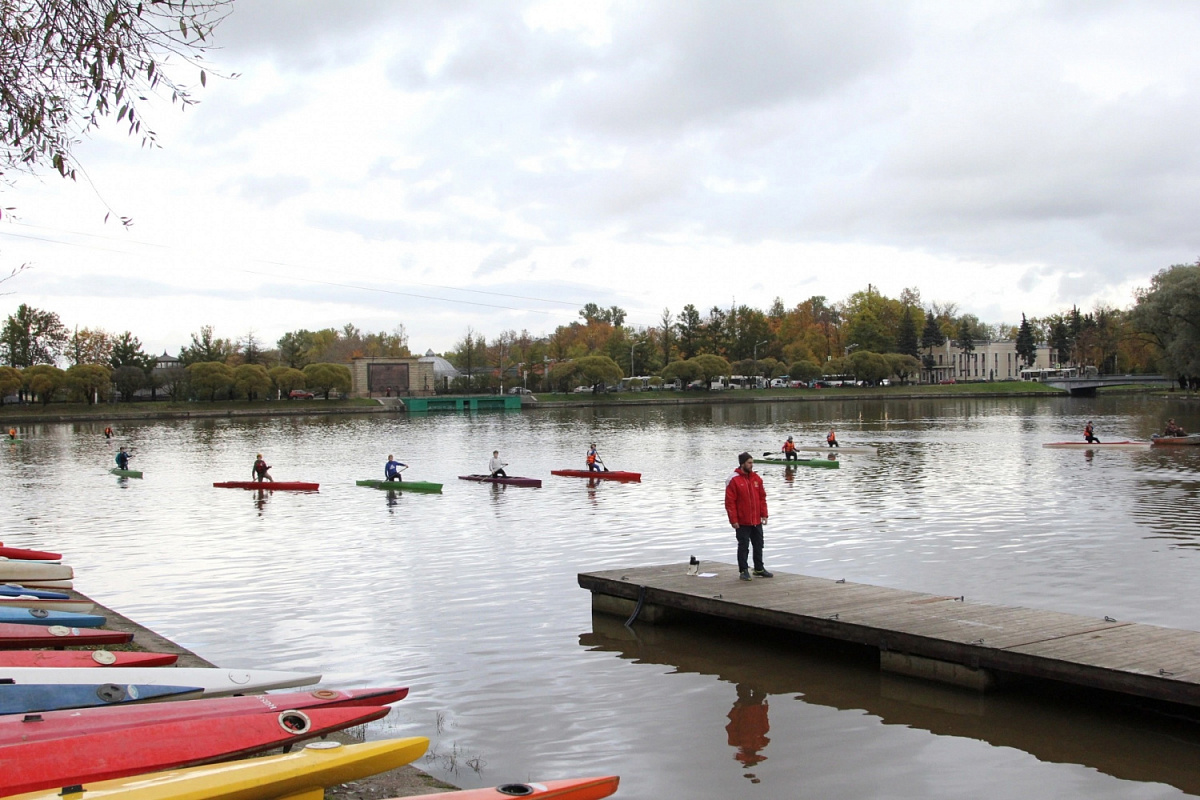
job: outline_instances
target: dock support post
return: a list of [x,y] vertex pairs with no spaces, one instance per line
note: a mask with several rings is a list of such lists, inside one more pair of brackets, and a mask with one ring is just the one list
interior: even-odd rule
[[[636,609],[638,604],[637,600],[598,593],[592,593],[592,609],[593,613],[617,616],[624,620],[628,620]],[[669,621],[672,617],[678,615],[677,611],[665,607],[643,602],[636,619],[640,622],[653,625]]]
[[880,652],[880,664],[881,670],[913,677],[949,684],[986,693],[997,685],[995,674],[989,670],[969,667],[965,665],[892,651],[885,650]]

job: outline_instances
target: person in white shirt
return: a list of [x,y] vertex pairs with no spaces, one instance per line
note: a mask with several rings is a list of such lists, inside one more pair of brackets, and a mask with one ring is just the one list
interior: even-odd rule
[[499,451],[495,450],[489,464],[489,469],[491,477],[507,477],[503,467],[507,466],[507,462],[503,462],[499,457]]

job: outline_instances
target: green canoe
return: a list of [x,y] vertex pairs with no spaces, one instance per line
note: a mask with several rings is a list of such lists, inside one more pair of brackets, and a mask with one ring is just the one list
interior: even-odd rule
[[799,466],[829,468],[840,468],[840,462],[835,460],[823,459],[801,459],[789,461],[784,459],[766,458],[754,458],[756,464]]
[[140,471],[128,470],[124,470],[117,468],[112,468],[109,473],[122,477],[133,478],[143,478],[143,473]]
[[443,484],[429,482],[409,481],[363,480],[357,480],[355,485],[395,491],[411,491],[433,493],[441,493]]

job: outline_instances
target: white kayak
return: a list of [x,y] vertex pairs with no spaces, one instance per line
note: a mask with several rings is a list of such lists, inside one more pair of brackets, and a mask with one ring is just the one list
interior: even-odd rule
[[0,582],[29,583],[35,581],[62,580],[69,580],[73,578],[73,570],[69,565],[40,561],[29,561],[0,559]]
[[[298,687],[319,683],[321,675],[286,671],[264,670],[240,670],[216,668],[142,667],[107,667],[104,673],[104,682],[155,686],[166,685],[198,687],[206,697],[261,693],[269,690]],[[0,667],[0,679],[12,679],[18,684],[83,684],[96,682],[96,671],[90,668],[52,667]]]
[[35,589],[47,589],[60,590],[73,588],[73,580],[23,580],[18,584],[5,581],[0,581],[0,585],[16,586],[24,588]]
[[1151,442],[1147,441],[1115,441],[1095,443],[1090,443],[1076,441],[1044,443],[1042,447],[1047,448],[1090,449],[1104,448],[1121,449],[1143,449],[1151,447]]
[[15,596],[0,596],[0,609],[7,608],[18,608],[41,609],[52,611],[62,611],[76,613],[89,613],[94,607],[94,602],[85,600],[59,599],[43,599],[35,597],[19,595]]
[[796,449],[801,451],[839,453],[866,454],[876,454],[878,447],[867,445],[840,445],[837,447],[829,447],[826,445],[797,445]]

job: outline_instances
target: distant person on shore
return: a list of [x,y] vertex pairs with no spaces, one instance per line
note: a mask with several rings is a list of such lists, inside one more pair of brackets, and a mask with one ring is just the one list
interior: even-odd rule
[[736,532],[739,579],[745,581],[752,581],[748,560],[752,548],[755,577],[770,578],[774,575],[765,569],[763,558],[764,537],[763,526],[767,521],[768,515],[765,490],[762,480],[753,470],[753,458],[747,451],[738,455],[739,467],[727,481],[725,495],[725,507],[729,522]]
[[591,444],[586,457],[586,463],[589,472],[594,471],[607,471],[607,467],[603,467],[603,463],[598,454],[596,442]]
[[798,460],[798,455],[793,436],[788,436],[781,449],[785,459],[790,461],[794,460]]
[[125,447],[121,446],[115,457],[115,461],[119,470],[128,470],[129,459],[132,458],[132,454],[127,453]]
[[107,440],[113,438],[114,434],[113,430],[111,426],[107,426],[104,430],[104,435]]
[[489,467],[490,477],[508,477],[503,468],[508,464],[500,459],[498,450],[494,450],[493,455],[489,463]]
[[1176,423],[1173,418],[1168,420],[1168,422],[1164,430],[1163,436],[1170,437],[1182,437],[1188,435],[1184,429]]
[[1102,442],[1094,435],[1093,423],[1090,419],[1086,424],[1084,430],[1085,441],[1090,444],[1098,444]]
[[261,453],[259,453],[253,466],[252,471],[252,476],[255,481],[260,483],[264,481],[274,482],[272,477],[268,474],[271,467],[267,465]]
[[826,438],[828,446],[832,448],[835,447],[841,448],[837,440],[835,431],[832,426]]
[[388,459],[385,465],[385,477],[388,482],[397,481],[403,481],[401,476],[402,468],[406,469],[408,465],[401,462],[396,461],[393,455],[389,454]]

